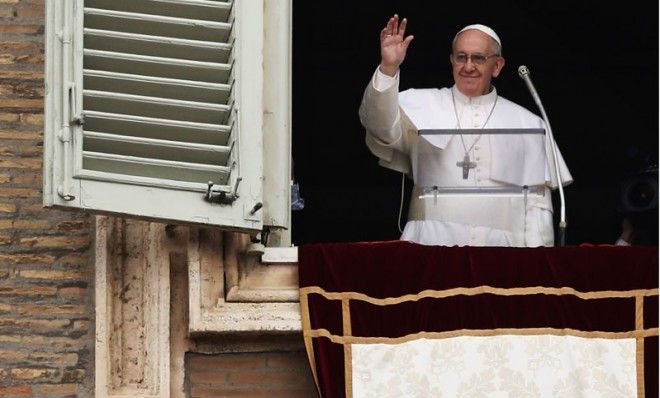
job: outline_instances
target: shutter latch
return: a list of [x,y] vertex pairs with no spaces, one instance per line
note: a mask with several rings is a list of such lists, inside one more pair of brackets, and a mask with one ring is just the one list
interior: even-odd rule
[[205,198],[208,202],[215,203],[224,204],[226,205],[231,204],[239,197],[238,192],[238,187],[242,179],[241,177],[236,178],[234,186],[230,192],[220,190],[214,191],[213,189],[214,183],[211,181],[208,182],[208,186]]

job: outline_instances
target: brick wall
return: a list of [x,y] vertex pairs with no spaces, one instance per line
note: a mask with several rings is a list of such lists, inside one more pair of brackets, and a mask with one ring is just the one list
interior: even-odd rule
[[186,374],[188,391],[191,398],[216,398],[220,397],[235,398],[310,398],[318,396],[314,386],[306,354],[299,352],[239,353],[209,355],[195,354],[188,354],[186,360]]
[[89,256],[91,219],[84,214],[43,209],[41,204],[43,128],[44,0],[0,0],[0,397],[47,397],[90,396],[93,381],[93,313],[91,289],[92,269]]

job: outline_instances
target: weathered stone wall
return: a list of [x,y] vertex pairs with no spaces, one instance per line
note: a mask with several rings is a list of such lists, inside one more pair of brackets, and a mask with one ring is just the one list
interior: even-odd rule
[[56,211],[42,208],[41,201],[43,132],[44,0],[0,0],[0,396],[33,396],[46,397],[69,396],[89,396],[93,381],[93,307],[91,303],[91,277],[90,244],[91,218],[81,213]]

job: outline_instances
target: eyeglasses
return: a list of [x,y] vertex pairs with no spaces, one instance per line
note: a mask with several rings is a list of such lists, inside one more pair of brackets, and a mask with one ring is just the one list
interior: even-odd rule
[[459,53],[457,54],[452,54],[452,60],[458,64],[466,64],[470,59],[473,64],[478,65],[482,65],[489,59],[494,57],[498,57],[501,55],[495,54],[487,56],[482,54],[471,54]]

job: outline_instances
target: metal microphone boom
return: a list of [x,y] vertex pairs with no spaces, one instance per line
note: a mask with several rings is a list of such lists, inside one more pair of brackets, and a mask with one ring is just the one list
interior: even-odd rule
[[551,147],[552,154],[554,162],[554,169],[559,188],[561,208],[560,211],[559,236],[559,246],[565,246],[566,232],[567,225],[565,208],[566,208],[563,186],[559,165],[556,145],[549,120],[546,113],[540,98],[530,78],[530,71],[525,65],[521,65],[518,69],[518,73],[525,83],[542,115],[548,130],[547,132]]

